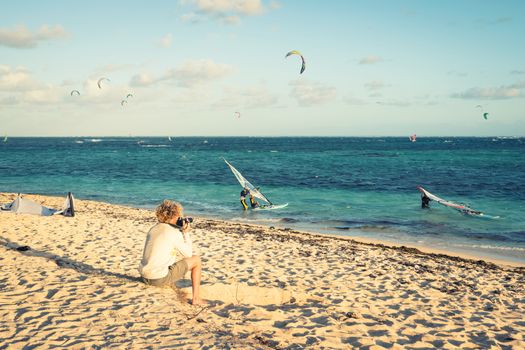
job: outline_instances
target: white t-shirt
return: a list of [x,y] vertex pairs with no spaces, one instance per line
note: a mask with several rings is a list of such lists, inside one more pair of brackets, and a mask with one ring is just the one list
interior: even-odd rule
[[184,233],[180,230],[168,224],[163,223],[159,223],[151,228],[147,235],[142,258],[139,267],[139,272],[144,278],[151,279],[158,279],[167,276],[169,271],[168,267],[176,262],[178,253],[185,257],[192,257],[192,243],[191,238],[188,232]]

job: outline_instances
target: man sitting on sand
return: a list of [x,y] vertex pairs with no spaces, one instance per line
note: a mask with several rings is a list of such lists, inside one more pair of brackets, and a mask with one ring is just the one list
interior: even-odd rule
[[[165,200],[156,209],[156,215],[159,222],[149,230],[144,247],[143,256],[139,266],[139,271],[145,283],[154,286],[168,286],[176,288],[176,281],[184,277],[185,273],[190,270],[192,282],[192,305],[202,305],[207,303],[199,297],[201,273],[201,258],[197,255],[193,255],[191,237],[189,233],[191,220],[183,217],[183,209],[181,204],[173,202],[169,200]],[[184,258],[176,259],[179,254]]]

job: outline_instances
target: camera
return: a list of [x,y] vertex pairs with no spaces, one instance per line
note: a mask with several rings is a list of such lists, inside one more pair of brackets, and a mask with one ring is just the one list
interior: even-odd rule
[[179,218],[177,221],[176,225],[182,227],[184,223],[191,223],[193,222],[193,218],[191,217],[188,217],[184,218]]

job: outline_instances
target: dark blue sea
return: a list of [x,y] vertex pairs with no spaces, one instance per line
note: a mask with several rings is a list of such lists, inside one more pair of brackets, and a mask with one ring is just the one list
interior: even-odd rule
[[[420,138],[412,144],[406,137],[342,138],[283,137],[276,138],[202,137],[151,138],[147,137],[114,137],[100,138],[72,137],[68,138],[12,138],[0,143],[0,191],[57,195],[72,191],[76,197],[138,207],[154,208],[164,197],[180,201],[191,215],[343,235],[372,238],[399,243],[408,243],[496,258],[525,262],[525,138]],[[223,156],[276,204],[289,203],[288,207],[279,210],[242,212],[239,200],[240,186],[224,162]],[[484,218],[468,216],[432,201],[430,210],[421,209],[417,184],[445,199],[468,205],[487,214]]]

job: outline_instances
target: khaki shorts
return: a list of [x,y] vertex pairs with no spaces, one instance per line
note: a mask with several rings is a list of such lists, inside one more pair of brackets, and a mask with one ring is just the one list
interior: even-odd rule
[[183,278],[187,271],[189,270],[188,265],[185,259],[184,259],[177,262],[170,266],[169,265],[169,270],[168,275],[162,278],[158,279],[151,279],[143,278],[145,283],[153,286],[164,287],[162,286],[171,287],[176,287],[176,282]]

